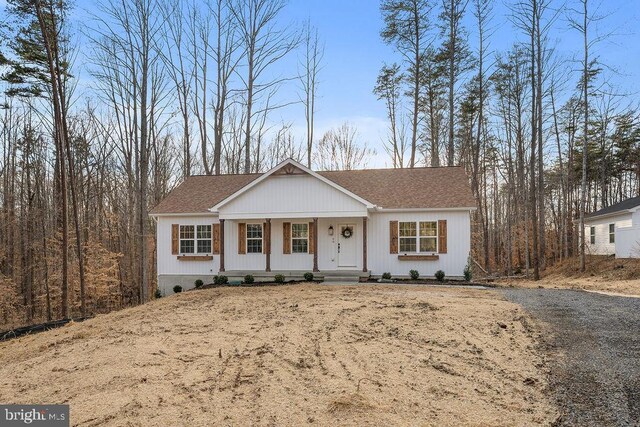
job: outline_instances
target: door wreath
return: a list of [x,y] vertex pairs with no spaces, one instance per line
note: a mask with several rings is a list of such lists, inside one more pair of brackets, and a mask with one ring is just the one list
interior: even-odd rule
[[350,227],[345,227],[342,231],[342,233],[341,233],[344,238],[348,238],[352,237],[353,233],[353,229]]

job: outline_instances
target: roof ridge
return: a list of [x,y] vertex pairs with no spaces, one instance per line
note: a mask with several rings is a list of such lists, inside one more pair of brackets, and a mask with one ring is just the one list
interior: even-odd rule
[[[313,172],[320,173],[356,172],[379,171],[400,171],[423,170],[430,170],[464,168],[462,165],[457,165],[451,166],[445,165],[447,166],[424,166],[397,168],[387,167],[389,168],[376,168],[356,169],[334,170],[313,170]],[[216,175],[214,174],[192,174],[184,178],[201,177],[216,177],[239,176],[243,176],[262,175],[267,172],[253,172],[249,173],[225,173]]]
[[396,171],[427,170],[448,169],[463,168],[463,166],[461,165],[454,166],[421,166],[410,168],[412,167],[396,168],[373,168],[361,169],[339,170],[317,171],[315,172],[319,173],[323,173],[346,172],[355,172],[378,171]]
[[184,179],[188,178],[197,177],[211,177],[232,176],[244,176],[257,175],[261,175],[265,173],[225,173],[223,174],[217,174],[219,175],[211,174],[191,174]]

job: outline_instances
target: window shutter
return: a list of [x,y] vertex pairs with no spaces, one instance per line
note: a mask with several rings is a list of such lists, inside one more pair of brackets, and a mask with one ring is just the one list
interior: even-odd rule
[[246,254],[246,223],[238,223],[238,254]]
[[390,253],[393,254],[397,254],[398,252],[398,221],[391,221],[389,222],[390,232]]
[[291,223],[289,222],[284,222],[283,225],[283,254],[290,254],[291,252]]
[[179,253],[179,224],[172,224],[172,228],[171,239],[172,237],[171,250],[173,255],[178,255]]
[[308,229],[308,251],[309,255],[314,253],[315,243],[316,236],[315,235],[314,222],[309,222]]
[[220,254],[220,224],[212,224],[212,253],[215,254]]
[[447,220],[438,220],[438,243],[439,253],[447,254]]

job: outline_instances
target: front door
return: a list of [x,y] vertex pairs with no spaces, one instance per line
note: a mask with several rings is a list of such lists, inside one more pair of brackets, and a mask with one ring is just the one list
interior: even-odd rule
[[355,235],[356,229],[355,224],[339,224],[338,249],[338,267],[356,267],[357,248]]

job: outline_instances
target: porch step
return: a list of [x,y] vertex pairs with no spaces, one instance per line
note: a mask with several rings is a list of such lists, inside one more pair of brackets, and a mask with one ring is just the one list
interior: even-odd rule
[[328,271],[324,272],[324,282],[329,283],[359,283],[361,278],[367,278],[370,276],[370,272],[364,272],[356,270],[342,270],[338,271]]

